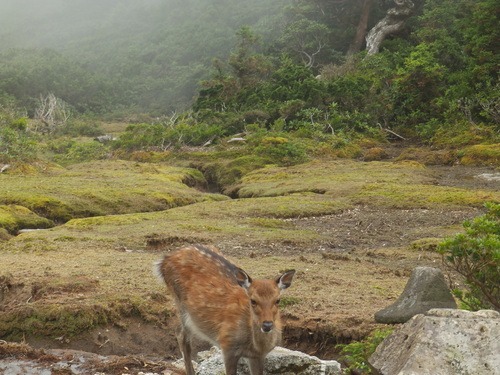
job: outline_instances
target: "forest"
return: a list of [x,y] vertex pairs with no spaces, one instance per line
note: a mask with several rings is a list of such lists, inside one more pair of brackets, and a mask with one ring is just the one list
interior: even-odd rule
[[50,1],[41,5],[34,0],[10,1],[0,3],[0,102],[2,127],[0,141],[0,157],[5,163],[14,157],[33,158],[36,146],[47,133],[90,136],[103,134],[98,121],[120,121],[130,124],[123,136],[113,144],[114,149],[160,151],[173,146],[199,146],[253,130],[289,139],[309,150],[308,141],[338,148],[364,137],[382,140],[411,140],[443,147],[457,147],[478,143],[495,143],[498,138],[500,112],[498,73],[498,6],[494,0],[414,0],[367,0],[223,1],[122,1]]

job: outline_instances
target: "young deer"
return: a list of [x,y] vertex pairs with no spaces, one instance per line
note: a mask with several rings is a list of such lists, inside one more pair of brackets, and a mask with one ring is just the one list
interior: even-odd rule
[[290,287],[295,271],[290,270],[272,280],[268,279],[253,280],[247,273],[230,262],[215,247],[195,245],[182,248],[167,255],[158,265],[159,273],[174,296],[181,322],[181,329],[178,338],[184,361],[187,375],[195,375],[191,359],[191,351],[190,336],[195,335],[221,348],[227,375],[236,375],[238,361],[241,357],[248,358],[251,375],[263,375],[264,359],[281,339],[281,325],[278,307],[281,290]]

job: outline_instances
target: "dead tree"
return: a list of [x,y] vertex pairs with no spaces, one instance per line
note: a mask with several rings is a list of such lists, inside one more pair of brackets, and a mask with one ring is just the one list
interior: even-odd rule
[[[40,96],[38,106],[35,112],[35,119],[39,121],[35,129],[37,131],[44,133],[51,134],[57,129],[66,125],[71,115],[71,112],[67,103],[53,94],[50,93],[46,96]],[[42,125],[39,129],[38,125]]]
[[387,15],[374,26],[368,33],[366,37],[366,47],[368,56],[378,53],[380,46],[388,35],[396,33],[402,29],[406,20],[412,13],[415,4],[410,0],[394,0],[396,6],[387,10]]

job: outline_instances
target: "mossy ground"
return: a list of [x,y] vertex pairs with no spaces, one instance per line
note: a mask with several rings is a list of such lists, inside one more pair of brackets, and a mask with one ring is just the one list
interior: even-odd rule
[[[287,291],[283,313],[286,320],[288,345],[300,348],[309,341],[298,333],[307,330],[324,338],[318,353],[329,353],[325,343],[343,342],[364,337],[374,328],[373,313],[394,301],[402,290],[413,267],[417,265],[440,266],[438,254],[412,247],[416,240],[441,238],[459,231],[463,220],[480,214],[485,201],[500,201],[500,192],[492,183],[468,187],[440,185],[442,173],[416,162],[364,162],[345,160],[315,161],[291,167],[268,166],[245,174],[233,188],[237,198],[233,199],[197,190],[186,185],[186,179],[199,180],[199,172],[165,165],[130,162],[102,162],[78,165],[43,176],[38,184],[15,175],[0,176],[10,186],[5,196],[22,196],[22,203],[45,196],[66,204],[71,215],[100,209],[107,215],[72,219],[63,225],[42,231],[24,233],[0,244],[0,338],[46,337],[54,347],[60,344],[54,339],[64,336],[72,340],[98,327],[113,325],[127,331],[127,320],[132,318],[170,330],[173,312],[171,300],[152,272],[153,265],[166,251],[188,243],[210,243],[220,247],[228,257],[255,277],[274,276],[284,269],[297,268],[294,285]],[[160,196],[170,195],[174,204],[154,204]],[[174,343],[173,331],[166,332]],[[27,187],[26,191],[17,191],[22,185]],[[100,194],[99,205],[95,197]]]
[[[156,211],[206,200],[219,200],[228,198],[217,194],[205,194],[192,187],[207,184],[201,172],[194,169],[174,167],[160,164],[149,164],[126,161],[103,161],[72,165],[65,169],[59,168],[37,173],[23,174],[14,173],[0,175],[2,190],[0,197],[0,204],[22,206],[47,219],[61,223],[76,217],[82,217]],[[22,222],[16,225],[22,227]],[[47,227],[42,223],[41,227]]]
[[29,229],[38,228],[48,228],[56,225],[50,220],[37,215],[27,208],[19,205],[0,205],[0,227],[12,234],[15,234],[21,228]]

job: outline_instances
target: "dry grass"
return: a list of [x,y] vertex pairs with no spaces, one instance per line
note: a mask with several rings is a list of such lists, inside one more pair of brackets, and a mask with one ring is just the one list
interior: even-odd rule
[[[431,170],[416,162],[394,163],[387,162],[315,161],[308,164],[286,168],[270,167],[246,174],[239,186],[240,199],[231,200],[196,190],[185,185],[187,171],[183,169],[129,162],[95,163],[77,166],[45,176],[39,176],[39,185],[25,176],[0,176],[10,186],[5,197],[23,196],[23,203],[44,195],[66,203],[72,211],[79,203],[81,211],[90,211],[88,204],[107,213],[145,211],[152,206],[135,205],[143,199],[158,199],[158,195],[171,195],[173,201],[186,204],[162,211],[100,216],[70,220],[66,224],[47,230],[25,233],[0,244],[0,337],[17,338],[33,335],[54,337],[80,334],[102,324],[114,324],[126,329],[125,319],[133,317],[162,326],[169,324],[173,308],[163,286],[155,278],[151,268],[164,251],[189,243],[210,243],[221,247],[230,258],[254,277],[273,276],[286,269],[294,268],[298,271],[293,286],[287,291],[283,310],[288,326],[319,332],[338,341],[361,338],[374,328],[373,314],[393,301],[402,290],[412,268],[418,265],[439,265],[439,257],[432,252],[411,250],[409,246],[420,238],[438,238],[456,231],[462,219],[477,213],[485,200],[500,200],[499,190],[438,186]],[[18,191],[24,178],[25,191]]]

